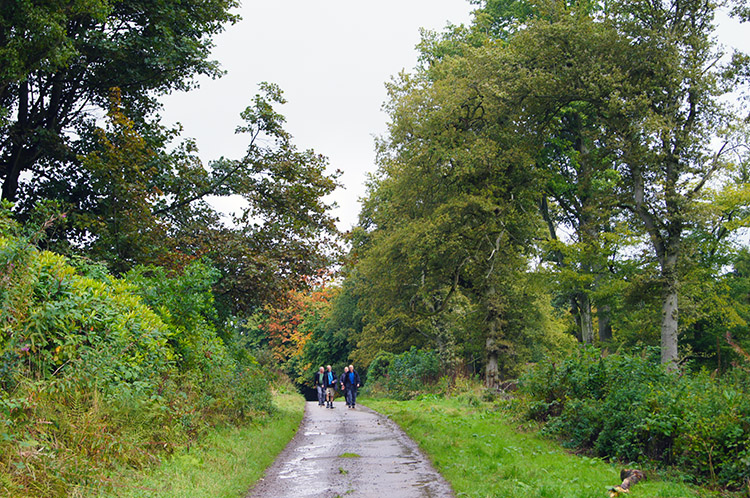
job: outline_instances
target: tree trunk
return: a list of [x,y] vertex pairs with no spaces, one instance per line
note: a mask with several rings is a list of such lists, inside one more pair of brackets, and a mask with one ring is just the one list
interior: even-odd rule
[[486,341],[486,346],[487,360],[485,374],[485,385],[489,388],[496,388],[499,384],[500,379],[499,372],[499,355],[498,332],[498,326],[497,317],[491,315],[488,319],[488,333]]
[[[676,370],[678,358],[678,284],[677,264],[680,249],[683,226],[681,219],[682,213],[679,208],[678,195],[675,189],[677,178],[675,162],[667,162],[665,194],[665,201],[667,214],[664,221],[660,220],[649,211],[644,200],[644,182],[642,172],[639,167],[633,168],[632,172],[634,185],[634,200],[635,210],[644,224],[649,234],[660,264],[663,289],[662,297],[661,338],[661,362],[670,371]],[[664,227],[664,234],[660,227]]]
[[581,337],[581,341],[585,344],[593,344],[593,337],[594,339],[591,306],[590,298],[588,294],[584,292],[580,292],[578,295],[578,301],[580,317]]
[[7,143],[9,152],[6,158],[6,162],[2,166],[4,176],[2,188],[2,199],[11,201],[15,201],[18,188],[18,183],[23,164],[24,147],[23,138],[28,132],[27,127],[28,123],[29,103],[29,91],[28,82],[24,81],[19,86],[19,100],[15,128],[11,134]]
[[581,315],[580,306],[578,302],[578,298],[577,294],[573,294],[573,297],[570,298],[570,312],[573,316],[576,322],[576,339],[578,339],[578,342],[583,342],[583,334],[580,332],[584,329],[581,325]]
[[584,292],[576,292],[571,299],[572,308],[571,311],[575,318],[577,330],[577,337],[580,342],[586,344],[593,344],[593,324],[592,319],[590,297]]
[[661,361],[671,372],[677,368],[678,356],[678,297],[676,267],[676,255],[672,255],[666,259],[665,264],[662,269],[662,276],[664,280],[664,290],[662,307],[661,328]]
[[597,309],[598,327],[599,339],[603,342],[608,342],[612,340],[613,336],[612,337],[611,317],[610,313],[611,309],[609,305],[602,305]]

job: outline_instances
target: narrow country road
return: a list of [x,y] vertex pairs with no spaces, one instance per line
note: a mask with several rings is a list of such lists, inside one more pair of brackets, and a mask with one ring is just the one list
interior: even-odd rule
[[335,402],[335,409],[322,408],[315,402],[307,402],[304,418],[298,432],[256,486],[248,494],[247,498],[289,498],[312,497],[322,498],[349,497],[383,497],[392,498],[431,497],[450,498],[454,496],[450,486],[432,466],[416,445],[395,423],[378,413],[361,406],[352,411],[342,402]]

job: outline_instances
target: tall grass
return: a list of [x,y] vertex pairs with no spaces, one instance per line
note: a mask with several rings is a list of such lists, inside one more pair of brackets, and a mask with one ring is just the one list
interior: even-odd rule
[[274,400],[278,410],[266,419],[244,427],[220,429],[212,433],[198,445],[178,452],[158,468],[138,472],[130,470],[110,477],[108,485],[101,491],[88,493],[88,496],[96,496],[100,498],[186,498],[235,498],[244,496],[248,490],[260,477],[296,432],[303,414],[305,403],[303,398],[296,394],[279,394]]

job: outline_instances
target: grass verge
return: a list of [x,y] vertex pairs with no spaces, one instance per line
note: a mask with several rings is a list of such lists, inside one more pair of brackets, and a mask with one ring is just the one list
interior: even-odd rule
[[[557,444],[536,434],[519,431],[507,414],[500,412],[490,404],[469,405],[456,399],[445,399],[435,396],[413,401],[399,401],[380,399],[362,400],[367,406],[390,417],[412,437],[429,457],[437,469],[452,485],[458,497],[551,498],[587,498],[608,496],[607,488],[619,483],[619,468],[600,459],[573,455]],[[679,482],[652,479],[637,484],[627,496],[631,498],[670,498],[720,495]]]
[[151,497],[166,498],[241,498],[259,478],[296,432],[304,412],[305,400],[298,394],[278,394],[273,398],[278,411],[273,415],[257,423],[245,427],[219,429],[188,450],[177,453],[158,467],[144,472],[130,472],[114,477],[110,488],[92,496],[119,498]]

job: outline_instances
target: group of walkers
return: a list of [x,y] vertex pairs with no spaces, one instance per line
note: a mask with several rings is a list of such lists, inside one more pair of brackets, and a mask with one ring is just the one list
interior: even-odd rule
[[344,372],[338,378],[332,370],[331,364],[325,368],[321,366],[314,376],[314,382],[318,395],[319,406],[334,409],[333,402],[337,388],[343,391],[348,409],[354,409],[356,404],[357,391],[360,386],[360,378],[352,364],[344,368]]

